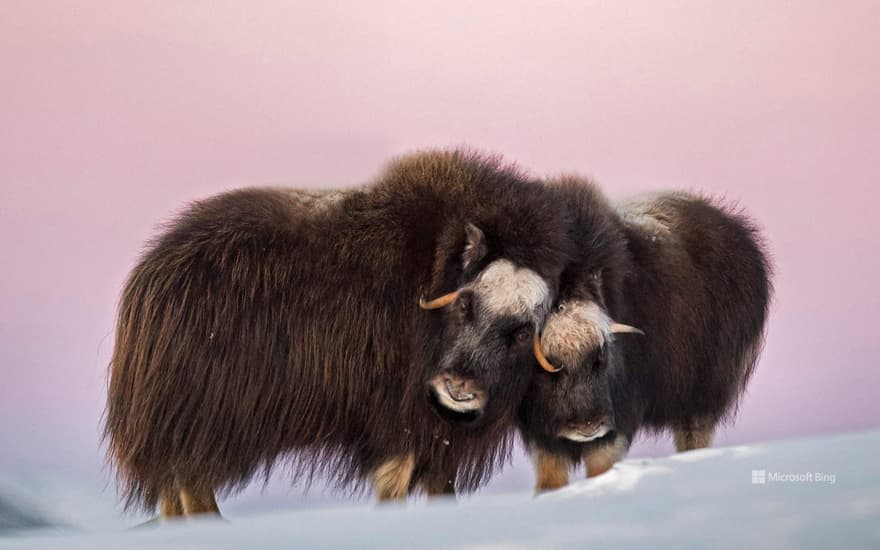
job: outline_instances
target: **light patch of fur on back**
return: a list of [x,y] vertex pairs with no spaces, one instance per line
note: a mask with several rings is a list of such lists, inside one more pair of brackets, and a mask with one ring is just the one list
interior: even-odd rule
[[542,345],[545,355],[567,367],[576,367],[584,356],[600,347],[612,338],[611,330],[612,320],[599,305],[591,301],[571,300],[564,303],[548,317],[542,336]]
[[314,213],[318,213],[326,210],[339,202],[347,196],[348,192],[340,190],[313,190],[291,189],[284,189],[288,196],[304,209]]
[[[651,235],[654,240],[672,238],[674,234],[674,228],[677,222],[675,209],[664,208],[663,200],[658,200],[658,195],[653,194],[637,198],[618,206],[617,211],[625,223],[630,226],[637,226],[647,233]],[[675,193],[668,193],[663,196],[670,197],[688,196]]]
[[537,318],[538,313],[546,311],[550,298],[550,288],[543,278],[531,269],[520,267],[505,259],[499,259],[491,263],[482,271],[473,284],[472,288],[482,304],[495,316],[506,315],[527,316]]

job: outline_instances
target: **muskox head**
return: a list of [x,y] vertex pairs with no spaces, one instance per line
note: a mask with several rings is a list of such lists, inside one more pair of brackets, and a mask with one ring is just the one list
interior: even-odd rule
[[621,333],[641,333],[638,329],[614,321],[607,312],[600,295],[582,291],[576,296],[569,296],[559,302],[547,318],[541,340],[543,350],[548,362],[555,368],[557,372],[540,372],[535,376],[519,411],[520,421],[528,438],[536,440],[550,448],[567,443],[585,443],[607,437],[615,430],[615,418],[612,397],[612,377],[621,375],[622,358],[618,339]]
[[536,271],[507,258],[489,256],[485,235],[474,225],[468,224],[466,243],[462,258],[464,270],[479,266],[472,277],[455,291],[429,301],[422,300],[419,305],[424,309],[436,309],[442,317],[442,352],[436,367],[428,376],[426,382],[429,399],[441,416],[451,420],[469,422],[482,417],[489,411],[500,412],[505,406],[515,407],[528,386],[532,374],[537,338],[553,300],[551,283]]

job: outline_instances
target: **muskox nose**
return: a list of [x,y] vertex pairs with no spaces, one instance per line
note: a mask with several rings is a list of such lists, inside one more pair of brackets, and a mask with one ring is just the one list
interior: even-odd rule
[[576,442],[589,442],[600,438],[614,430],[614,425],[612,420],[607,416],[596,420],[579,422],[572,422],[568,423],[559,431],[558,436],[561,438]]
[[474,385],[469,381],[450,377],[446,377],[444,384],[447,391],[452,399],[458,402],[469,401],[473,400],[475,397],[475,391],[472,391]]
[[429,384],[430,388],[440,405],[453,411],[462,413],[480,411],[486,404],[486,395],[479,383],[472,379],[460,376],[449,372],[445,372],[433,378]]

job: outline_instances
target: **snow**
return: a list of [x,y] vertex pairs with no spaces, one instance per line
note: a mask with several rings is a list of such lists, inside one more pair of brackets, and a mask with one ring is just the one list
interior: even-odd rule
[[[58,474],[39,470],[0,474],[0,537],[6,533],[36,528],[49,528],[61,531],[70,530],[84,532],[119,530],[144,520],[139,518],[128,518],[120,516],[113,489],[107,481],[83,480],[62,477]],[[0,538],[0,547],[7,541]]]
[[[7,483],[0,483],[0,503],[17,504],[20,509],[57,527],[0,532],[0,548],[192,548],[289,547],[466,548],[470,549],[595,547],[612,548],[768,547],[773,548],[880,548],[880,432],[694,451],[662,458],[625,460],[605,474],[535,498],[527,489],[503,496],[477,496],[459,501],[421,501],[403,505],[361,505],[352,507],[286,510],[231,517],[227,520],[186,520],[166,525],[122,530],[119,518],[87,497],[77,505],[74,491],[60,490],[67,498],[40,500]],[[98,509],[111,515],[102,522],[97,519]],[[91,516],[90,523],[75,522]]]

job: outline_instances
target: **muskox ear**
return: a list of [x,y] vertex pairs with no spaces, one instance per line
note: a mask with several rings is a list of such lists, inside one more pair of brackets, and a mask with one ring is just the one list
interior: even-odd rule
[[482,230],[473,224],[469,222],[465,225],[466,239],[464,250],[462,256],[463,266],[466,270],[470,266],[480,261],[488,252],[485,235]]

